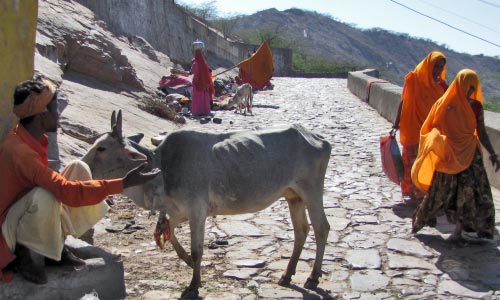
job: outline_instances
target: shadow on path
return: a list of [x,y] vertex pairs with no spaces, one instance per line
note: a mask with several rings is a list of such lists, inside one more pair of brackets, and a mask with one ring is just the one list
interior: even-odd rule
[[416,208],[403,203],[399,203],[392,206],[392,210],[394,213],[394,214],[403,219],[408,218],[412,218],[414,211]]
[[279,109],[280,107],[281,106],[273,105],[269,105],[259,104],[255,104],[251,107],[256,108],[264,108]]
[[427,246],[439,251],[440,255],[436,264],[437,268],[448,275],[454,281],[466,288],[476,292],[500,291],[500,261],[500,252],[498,248],[499,241],[495,241],[479,239],[468,239],[463,242],[458,243],[443,239],[441,236],[435,235],[417,234],[415,237]]
[[316,293],[313,293],[309,290],[302,287],[296,285],[296,284],[292,284],[288,287],[291,289],[301,293],[303,296],[303,300],[334,300],[339,299],[337,296],[331,295],[329,291],[318,287],[313,291]]

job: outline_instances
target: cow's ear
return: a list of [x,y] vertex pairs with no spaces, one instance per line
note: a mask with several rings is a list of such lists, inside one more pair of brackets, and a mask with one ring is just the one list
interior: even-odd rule
[[143,139],[144,135],[143,133],[138,133],[127,137],[127,139],[132,141],[138,144],[139,144],[142,139]]
[[147,160],[147,156],[141,153],[129,145],[126,145],[124,149],[128,158],[129,159],[133,161],[145,161]]
[[147,157],[145,155],[138,152],[130,152],[128,153],[128,157],[130,160],[137,161],[146,161],[147,159]]

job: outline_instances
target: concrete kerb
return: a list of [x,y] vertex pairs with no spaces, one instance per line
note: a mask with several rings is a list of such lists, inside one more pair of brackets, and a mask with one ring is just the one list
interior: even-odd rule
[[395,122],[394,121],[396,117],[398,108],[401,101],[401,96],[402,88],[396,85],[389,83],[372,83],[370,90],[370,97],[368,103],[379,112],[379,114],[391,122]]
[[[401,98],[402,87],[389,83],[377,82],[378,72],[373,69],[368,69],[363,71],[349,72],[347,87],[351,92],[362,100],[368,102],[368,104],[378,111],[378,113],[392,123],[393,123],[396,117],[397,111]],[[485,121],[486,129],[495,150],[500,153],[500,113],[485,111]],[[488,158],[489,156],[486,150],[483,150],[483,154],[484,163],[488,176],[491,185],[500,189],[500,173],[495,173],[491,163]]]

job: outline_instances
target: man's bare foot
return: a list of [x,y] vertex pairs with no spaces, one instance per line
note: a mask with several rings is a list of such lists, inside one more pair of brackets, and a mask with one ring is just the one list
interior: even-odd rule
[[57,261],[47,258],[45,260],[46,265],[67,266],[71,266],[76,268],[80,268],[85,266],[86,265],[85,261],[79,258],[71,252],[67,246],[64,246],[62,252],[60,261]]

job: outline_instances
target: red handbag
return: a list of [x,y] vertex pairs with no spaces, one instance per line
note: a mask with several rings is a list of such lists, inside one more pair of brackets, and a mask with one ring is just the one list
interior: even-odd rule
[[397,142],[395,136],[395,130],[391,130],[389,133],[384,135],[380,137],[380,150],[381,154],[382,168],[387,177],[393,182],[399,185],[403,177],[404,169],[400,150]]

